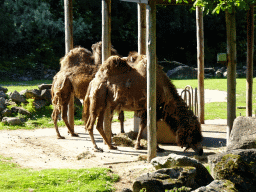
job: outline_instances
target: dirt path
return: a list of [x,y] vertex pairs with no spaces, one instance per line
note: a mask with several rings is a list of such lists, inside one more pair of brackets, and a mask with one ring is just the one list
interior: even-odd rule
[[[154,170],[154,168],[150,164],[145,161],[138,161],[138,156],[147,154],[146,150],[137,151],[130,147],[118,147],[118,150],[108,150],[107,146],[104,146],[101,137],[95,129],[95,138],[98,145],[104,149],[104,153],[95,153],[92,149],[92,144],[88,135],[82,126],[76,126],[75,130],[79,135],[81,137],[75,138],[67,134],[67,128],[60,128],[60,133],[67,138],[64,140],[60,140],[56,139],[56,134],[53,128],[30,130],[6,130],[0,131],[0,155],[13,158],[13,162],[17,163],[23,167],[38,169],[63,168],[71,168],[76,169],[94,167],[107,167],[112,169],[114,173],[118,174],[121,178],[119,182],[114,186],[120,191],[125,187],[131,188],[133,182],[135,178],[143,173]],[[226,140],[226,127],[225,122],[217,122],[222,124],[215,125],[216,121],[208,122],[206,120],[206,124],[202,126],[204,139],[203,143],[204,147],[204,151],[206,155],[212,154],[223,150]],[[192,156],[193,152],[184,153],[180,147],[171,145],[161,145],[166,151],[163,153],[159,153],[158,156],[164,156],[171,153],[182,154]],[[128,132],[133,128],[133,119],[130,119],[125,122],[125,131]],[[120,129],[119,123],[112,123],[113,132],[119,133]]]

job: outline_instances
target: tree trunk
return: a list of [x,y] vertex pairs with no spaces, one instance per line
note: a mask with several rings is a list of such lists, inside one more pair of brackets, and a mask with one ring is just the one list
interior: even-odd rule
[[199,105],[199,112],[198,110],[199,122],[202,124],[204,124],[204,102],[205,104],[204,97],[204,38],[203,19],[203,12],[201,8],[202,7],[196,7],[196,17],[197,35],[197,53],[198,71],[198,81],[199,99],[198,101]]
[[[66,55],[72,48],[73,50],[73,17],[72,4],[72,0],[65,0],[64,2],[65,20],[65,49]],[[71,129],[75,130],[74,129],[74,94],[71,94],[71,95],[68,107],[68,121],[70,125]]]
[[247,73],[246,94],[246,116],[252,116],[252,103],[253,81],[253,58],[254,48],[253,50],[254,44],[254,6],[252,5],[248,11],[247,14]]
[[235,120],[236,116],[236,66],[237,62],[236,53],[236,28],[235,11],[231,12],[230,14],[227,10],[226,13],[226,18],[227,38],[227,58],[228,62],[227,73],[227,127],[227,144],[228,144],[230,133],[232,129],[233,125],[233,121]]
[[156,158],[156,146],[157,142],[156,129],[156,3],[154,0],[150,0],[149,3],[146,8],[147,28],[147,127],[148,149],[148,162],[150,162],[155,156]]

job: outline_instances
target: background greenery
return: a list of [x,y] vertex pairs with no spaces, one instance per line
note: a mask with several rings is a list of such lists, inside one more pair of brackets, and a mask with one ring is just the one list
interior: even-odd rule
[[[44,70],[49,68],[59,70],[59,59],[65,54],[64,45],[64,9],[63,0],[0,0],[0,78],[7,77],[12,73],[18,73],[26,75],[28,72],[37,74]],[[196,38],[195,11],[189,6],[157,6],[157,56],[160,61],[165,59],[178,61],[192,66],[196,66]],[[122,55],[126,56],[129,51],[137,50],[137,5],[133,3],[122,2],[118,0],[112,0],[112,44]],[[80,45],[89,49],[92,44],[101,40],[101,1],[81,0],[73,0],[74,24],[74,45]],[[205,66],[216,66],[216,54],[222,52],[226,52],[226,38],[225,15],[223,11],[216,15],[207,14],[204,18],[205,50]],[[237,31],[237,48],[238,66],[245,66],[246,56],[246,11],[237,9],[236,13]],[[210,2],[205,5],[206,0],[199,0],[199,4],[206,6],[205,10],[216,9]],[[228,1],[229,2],[236,2],[236,7],[246,8],[242,0]]]

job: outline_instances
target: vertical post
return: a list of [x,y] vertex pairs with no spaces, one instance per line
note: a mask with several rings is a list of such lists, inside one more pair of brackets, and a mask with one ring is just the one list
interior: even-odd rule
[[[102,62],[104,62],[111,54],[111,0],[102,0]],[[104,118],[104,131],[109,142],[111,142],[112,131],[111,130],[111,122],[112,118],[111,115],[111,111],[112,110],[108,109],[105,111]]]
[[[142,4],[138,3],[137,5],[138,15],[138,54],[142,54],[145,55],[146,53],[146,4]],[[134,114],[134,131],[137,132],[139,131],[140,118],[138,116],[136,112]]]
[[254,5],[251,5],[251,6],[247,13],[247,74],[246,93],[246,116],[252,116],[252,100],[253,82],[253,58],[254,48],[253,50],[254,44]]
[[227,143],[228,145],[230,133],[232,129],[233,125],[233,122],[236,117],[236,65],[237,61],[236,56],[236,26],[235,13],[234,9],[231,14],[226,10],[225,14],[226,16],[227,39],[227,58],[228,62],[227,71],[227,127]]
[[[65,0],[64,2],[65,20],[65,49],[66,55],[72,48],[73,50],[73,13],[72,4],[72,0]],[[75,130],[74,129],[74,94],[71,94],[69,103],[68,108],[68,119],[71,129]]]
[[199,117],[199,122],[202,124],[204,124],[204,82],[204,38],[203,19],[203,12],[201,8],[202,7],[196,7],[196,17],[197,35],[197,54],[198,72],[198,80],[199,98],[199,109],[198,113]]
[[109,56],[110,58],[111,52],[111,0],[102,0],[102,62],[104,62]]
[[138,53],[141,54],[145,55],[146,53],[146,4],[142,4],[138,3],[138,34]]
[[147,124],[148,152],[148,162],[150,162],[155,156],[156,158],[156,146],[157,142],[156,129],[156,4],[155,0],[149,0],[149,4],[146,7],[146,17],[147,25],[146,29],[147,33],[146,32],[147,40],[147,52],[146,50],[147,56]]

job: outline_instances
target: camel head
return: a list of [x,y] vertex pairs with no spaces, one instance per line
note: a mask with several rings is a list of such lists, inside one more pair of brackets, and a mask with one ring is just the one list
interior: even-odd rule
[[[102,41],[100,41],[96,43],[91,46],[92,52],[93,50],[94,63],[97,64],[101,64],[102,62]],[[116,51],[112,45],[111,46],[111,55],[116,55],[120,56],[117,51]]]
[[193,116],[188,116],[184,118],[180,119],[180,126],[177,130],[176,135],[177,142],[182,148],[185,147],[185,150],[183,151],[186,151],[191,148],[194,150],[197,155],[201,156],[203,153],[203,148],[201,143],[203,139],[201,131],[201,125],[195,115],[191,115]]

